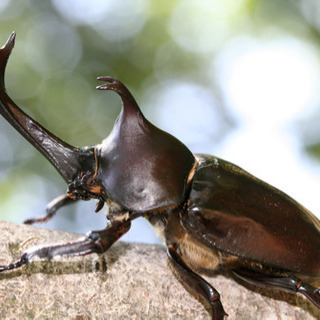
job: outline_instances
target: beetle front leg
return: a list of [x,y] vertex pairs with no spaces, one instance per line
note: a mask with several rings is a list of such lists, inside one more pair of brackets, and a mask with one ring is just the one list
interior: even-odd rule
[[111,245],[130,229],[131,223],[129,219],[125,221],[115,221],[109,225],[106,229],[99,231],[93,231],[88,233],[84,239],[64,244],[50,245],[32,248],[22,253],[20,259],[13,263],[4,266],[0,266],[0,272],[15,269],[27,264],[33,260],[44,258],[48,260],[61,256],[81,256],[93,253],[101,254],[110,248]]
[[212,320],[223,320],[227,314],[224,310],[222,305],[218,291],[214,289],[211,285],[200,276],[190,269],[184,262],[178,253],[175,245],[170,244],[167,250],[167,254],[173,266],[177,272],[184,284],[186,284],[195,294],[199,295],[207,301],[210,305],[212,309]]
[[73,203],[75,200],[71,198],[66,194],[62,194],[64,195],[59,196],[51,201],[47,206],[46,209],[46,215],[42,217],[36,218],[31,218],[24,221],[24,225],[25,224],[43,223],[51,219],[59,209],[63,206]]
[[245,268],[240,268],[242,269],[233,270],[234,275],[243,280],[249,283],[262,287],[281,290],[286,291],[293,294],[297,293],[301,293],[317,307],[320,309],[320,289],[314,287],[309,284],[304,282],[298,278],[293,276],[279,276],[267,275]]

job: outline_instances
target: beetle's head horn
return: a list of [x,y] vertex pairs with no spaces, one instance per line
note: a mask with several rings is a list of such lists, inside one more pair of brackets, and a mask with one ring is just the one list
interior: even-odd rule
[[[12,33],[5,44],[0,50],[0,112],[9,123],[48,159],[54,166],[65,180],[69,183],[79,174],[79,171],[83,170],[83,163],[88,164],[87,167],[90,167],[89,163],[94,162],[93,152],[87,148],[80,149],[72,146],[64,142],[51,133],[22,111],[11,99],[6,93],[4,77],[7,63],[10,55],[14,46],[15,38],[15,33]],[[85,158],[92,158],[92,161],[85,160]]]
[[97,149],[99,153],[99,160],[96,180],[99,180],[113,200],[119,203],[129,210],[141,212],[161,208],[167,208],[181,204],[185,199],[188,182],[192,175],[195,164],[195,158],[188,148],[171,135],[159,129],[149,122],[143,115],[135,100],[127,88],[119,81],[110,77],[99,77],[98,80],[107,82],[96,89],[116,91],[122,99],[123,107],[111,133]]

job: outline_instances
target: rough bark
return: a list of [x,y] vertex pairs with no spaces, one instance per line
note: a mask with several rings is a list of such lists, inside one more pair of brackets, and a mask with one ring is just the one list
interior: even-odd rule
[[[210,319],[209,311],[196,299],[188,293],[175,277],[168,266],[165,249],[160,246],[117,242],[103,257],[93,256],[59,259],[49,262],[39,261],[15,271],[0,273],[0,319],[93,319]],[[276,291],[249,289],[233,280],[229,273],[207,278],[220,293],[223,305],[230,319],[320,319],[320,311],[299,295],[293,295]],[[34,245],[57,242],[64,242],[76,239],[79,235],[56,231],[50,231],[30,226],[18,225],[6,222],[0,222],[0,264],[6,264],[18,258],[21,252]],[[106,264],[108,271],[103,271]]]

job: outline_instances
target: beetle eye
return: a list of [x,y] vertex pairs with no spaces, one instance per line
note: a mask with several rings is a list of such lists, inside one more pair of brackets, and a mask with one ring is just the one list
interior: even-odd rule
[[81,176],[81,181],[79,181],[79,186],[85,184],[91,184],[92,182],[91,172],[86,172],[81,174],[82,178]]

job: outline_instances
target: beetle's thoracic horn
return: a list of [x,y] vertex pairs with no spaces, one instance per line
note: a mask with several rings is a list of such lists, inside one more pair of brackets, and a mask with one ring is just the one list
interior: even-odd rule
[[99,77],[98,80],[108,82],[96,88],[100,90],[110,90],[115,91],[120,95],[123,105],[122,109],[109,136],[98,147],[100,156],[100,160],[95,180],[106,186],[109,196],[116,202],[131,211],[140,212],[176,206],[183,202],[188,189],[188,182],[193,175],[196,162],[192,152],[180,141],[168,133],[156,127],[145,118],[135,100],[129,91],[119,80],[109,77]]
[[22,111],[11,99],[6,93],[4,77],[6,65],[9,57],[14,46],[15,37],[15,33],[12,33],[4,46],[0,50],[0,112],[9,123],[49,160],[67,182],[71,182],[79,170],[80,164],[80,154],[79,149],[71,146],[59,139]]

